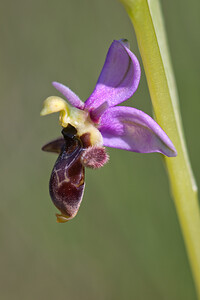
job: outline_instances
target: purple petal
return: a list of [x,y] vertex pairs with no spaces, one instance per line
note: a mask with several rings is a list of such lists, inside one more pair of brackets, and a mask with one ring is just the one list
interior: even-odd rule
[[170,139],[168,137],[158,124],[149,116],[143,112],[134,108],[120,106],[122,107],[117,107],[109,108],[101,117],[99,129],[103,136],[104,146],[112,147],[136,152],[144,153],[159,152],[167,156],[176,156],[177,154],[176,150]]
[[93,112],[93,116],[96,109],[104,103],[107,102],[108,106],[111,107],[116,105],[126,100],[132,96],[136,90],[138,86],[140,78],[140,66],[138,61],[136,57],[128,48],[127,41],[115,41],[111,45],[108,52],[104,65],[94,90],[90,97],[86,100],[85,104],[85,108]]
[[67,87],[64,85],[60,83],[56,82],[52,82],[52,84],[60,93],[64,95],[64,96],[72,106],[77,108],[82,109],[84,108],[84,104],[76,94]]

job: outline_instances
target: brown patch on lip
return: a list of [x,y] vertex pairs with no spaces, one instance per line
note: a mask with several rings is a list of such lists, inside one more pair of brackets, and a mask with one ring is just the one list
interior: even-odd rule
[[91,146],[91,134],[89,133],[84,133],[80,138],[80,139],[82,142],[84,148],[87,148]]

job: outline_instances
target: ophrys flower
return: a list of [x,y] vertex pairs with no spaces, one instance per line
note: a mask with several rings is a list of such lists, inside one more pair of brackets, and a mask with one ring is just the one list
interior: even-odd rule
[[62,132],[63,137],[51,142],[43,147],[43,150],[47,151],[60,153],[51,175],[50,184],[50,193],[53,201],[57,208],[61,211],[61,215],[57,215],[58,222],[65,222],[74,217],[78,211],[82,198],[84,187],[84,166],[95,168],[103,166],[108,160],[104,146],[111,147],[137,152],[144,153],[159,152],[168,156],[176,156],[176,149],[166,134],[156,122],[149,116],[143,112],[135,108],[116,105],[126,100],[132,96],[138,87],[141,73],[139,63],[135,55],[129,50],[129,46],[127,40],[119,40],[112,43],[110,47],[102,70],[94,90],[85,103],[80,100],[78,96],[67,87],[57,82],[53,82],[53,86],[64,95],[70,104],[67,104],[62,98],[54,96],[50,97],[45,100],[41,115],[45,115],[55,112],[60,112],[60,124],[63,128]]

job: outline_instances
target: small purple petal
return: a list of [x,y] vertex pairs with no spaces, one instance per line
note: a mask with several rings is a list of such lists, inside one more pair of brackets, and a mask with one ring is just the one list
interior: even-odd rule
[[140,66],[138,61],[135,55],[128,49],[128,45],[126,41],[121,40],[119,41],[113,41],[110,47],[102,70],[94,90],[90,97],[86,100],[85,104],[85,108],[92,111],[102,105],[102,103],[107,102],[109,107],[114,106],[126,100],[132,96],[136,90],[138,86],[140,78]]
[[92,120],[94,123],[98,123],[101,116],[109,107],[108,102],[103,102],[101,105],[92,111],[90,112],[90,116]]
[[60,83],[56,82],[52,82],[52,84],[63,96],[64,94],[64,96],[72,106],[77,108],[82,109],[84,108],[84,104],[76,94],[67,87],[64,85]]
[[103,137],[104,146],[112,147],[136,152],[144,153],[159,152],[167,156],[176,156],[177,154],[176,150],[172,142],[158,124],[149,116],[143,112],[134,108],[128,107],[119,107],[121,106],[109,108],[102,116],[100,122],[99,129]]

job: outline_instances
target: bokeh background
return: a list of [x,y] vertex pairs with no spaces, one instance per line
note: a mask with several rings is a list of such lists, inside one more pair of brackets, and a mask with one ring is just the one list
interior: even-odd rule
[[[84,100],[91,94],[103,64],[107,51],[113,39],[127,38],[130,42],[132,51],[136,53],[142,65],[132,25],[122,5],[116,0],[25,0],[12,1],[0,0],[0,80],[1,84],[0,115],[1,148],[0,183],[0,298],[4,300],[32,299],[107,300],[114,299],[191,300],[196,299],[194,286],[172,198],[170,194],[168,180],[160,154],[143,155],[110,148],[110,163],[100,170],[86,172],[86,190],[80,210],[76,218],[65,224],[57,224],[55,216],[56,210],[51,201],[48,192],[48,183],[51,170],[56,159],[54,154],[43,153],[40,149],[43,144],[60,135],[57,114],[42,118],[39,114],[43,101],[47,96],[60,94],[50,85],[55,80],[66,84]],[[189,152],[194,172],[198,183],[200,179],[200,143],[199,138],[200,116],[200,74],[199,65],[200,41],[199,37],[200,21],[199,17],[200,5],[198,0],[186,1],[162,0],[162,5],[168,37],[180,98],[180,104]],[[152,115],[152,109],[144,72],[142,68],[142,76],[138,91],[126,104],[143,110]]]

